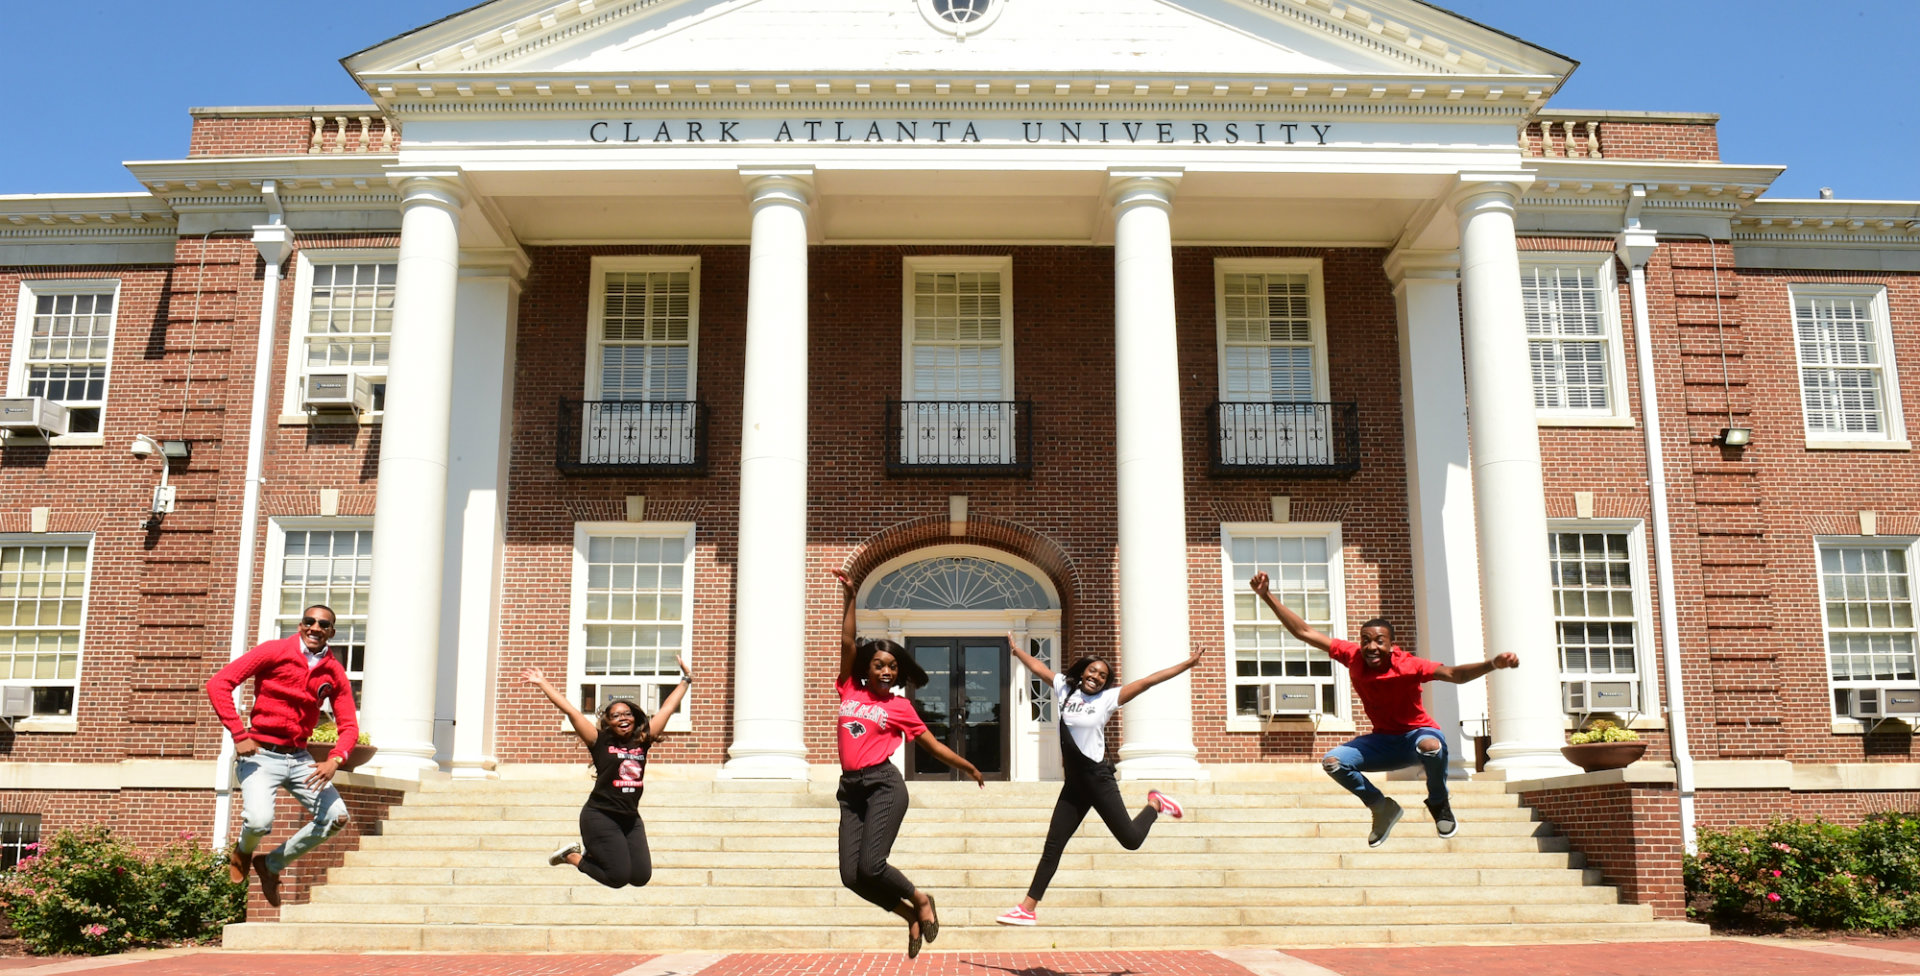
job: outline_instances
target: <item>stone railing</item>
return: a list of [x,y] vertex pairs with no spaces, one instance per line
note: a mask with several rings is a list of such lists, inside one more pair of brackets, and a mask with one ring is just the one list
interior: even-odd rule
[[1539,158],[1575,158],[1602,159],[1599,119],[1572,119],[1550,118],[1530,123],[1522,133],[1521,146],[1525,156]]
[[399,129],[393,122],[383,117],[371,115],[313,115],[312,120],[312,133],[308,153],[314,154],[361,153],[394,153],[399,141]]

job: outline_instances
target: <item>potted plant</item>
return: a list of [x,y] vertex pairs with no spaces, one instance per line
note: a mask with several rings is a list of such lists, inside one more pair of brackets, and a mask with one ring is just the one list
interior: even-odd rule
[[[308,749],[316,761],[323,761],[331,754],[338,739],[338,728],[331,719],[320,723],[309,737]],[[365,763],[377,752],[377,748],[372,745],[370,735],[362,730],[346,761],[340,766],[341,770],[351,770]]]
[[1563,755],[1571,762],[1588,772],[1625,767],[1640,758],[1644,752],[1647,744],[1632,730],[1608,719],[1595,719],[1587,724],[1585,728],[1570,735],[1568,745],[1562,748]]

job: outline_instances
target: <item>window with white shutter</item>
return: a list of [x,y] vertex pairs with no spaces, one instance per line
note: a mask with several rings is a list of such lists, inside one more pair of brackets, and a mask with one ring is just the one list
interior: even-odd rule
[[1568,254],[1545,260],[1525,260],[1521,266],[1523,308],[1536,415],[1543,421],[1568,424],[1629,419],[1624,390],[1624,353],[1612,259],[1606,255]]
[[1319,259],[1222,259],[1215,261],[1219,370],[1219,402],[1217,408],[1218,457],[1223,464],[1321,465],[1334,461],[1336,451],[1328,391],[1322,263]]
[[111,351],[116,318],[118,282],[110,280],[31,280],[22,282],[16,338],[10,382],[13,396],[41,397],[63,405],[67,412],[66,434],[93,436],[100,435],[111,367]]
[[1898,407],[1896,374],[1893,368],[1885,289],[1881,287],[1795,285],[1790,289],[1806,433],[1809,441],[1876,442],[1903,440],[1904,428]]
[[695,256],[627,256],[594,258],[588,329],[589,349],[585,399],[580,420],[582,460],[588,463],[689,463],[697,457],[695,395],[698,340],[699,258]]
[[1011,259],[1007,257],[912,256],[905,260],[905,300],[904,370],[900,425],[900,456],[905,464],[995,465],[1015,462],[1017,450],[1015,405],[1013,399]]

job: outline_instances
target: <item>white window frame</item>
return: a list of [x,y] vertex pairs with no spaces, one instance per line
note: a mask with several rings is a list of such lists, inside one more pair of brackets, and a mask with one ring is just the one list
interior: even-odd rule
[[1325,402],[1331,400],[1327,351],[1326,310],[1324,291],[1324,261],[1319,258],[1215,258],[1215,287],[1217,387],[1219,400],[1228,401],[1226,294],[1226,279],[1231,274],[1305,274],[1308,279],[1309,316],[1313,402]]
[[[1806,449],[1909,450],[1899,386],[1887,291],[1883,285],[1861,285],[1810,283],[1790,283],[1788,287],[1788,310],[1790,338],[1795,354],[1796,384],[1801,399],[1803,428]],[[1879,356],[1880,392],[1886,416],[1886,430],[1880,435],[1815,430],[1810,427],[1804,371],[1808,368],[1802,357],[1799,336],[1798,304],[1802,297],[1866,299],[1871,310],[1873,338]]]
[[1844,688],[1913,688],[1913,682],[1866,680],[1837,680],[1832,673],[1830,644],[1833,629],[1829,624],[1826,611],[1825,580],[1822,556],[1829,549],[1904,549],[1906,555],[1909,595],[1915,602],[1916,653],[1920,655],[1920,566],[1915,563],[1920,557],[1920,538],[1909,536],[1827,536],[1814,536],[1813,544],[1816,608],[1822,627],[1822,640],[1819,651],[1827,678],[1827,706],[1832,714],[1832,731],[1844,734],[1863,734],[1870,724],[1840,713],[1834,702],[1834,693]]
[[[1235,538],[1258,537],[1285,538],[1323,538],[1328,546],[1329,622],[1325,634],[1345,640],[1347,629],[1343,533],[1341,522],[1222,522],[1220,544],[1224,644],[1226,649],[1224,701],[1227,732],[1263,732],[1268,724],[1263,717],[1238,715],[1236,701],[1238,648],[1235,643],[1234,601],[1241,593],[1252,593],[1245,579],[1236,579],[1230,546]],[[1336,712],[1321,715],[1316,732],[1350,732],[1355,730],[1351,688],[1345,667],[1335,660],[1332,669]],[[1256,684],[1290,679],[1260,679]]]
[[89,279],[24,279],[20,283],[11,362],[8,372],[8,396],[26,396],[27,370],[36,300],[42,296],[76,295],[108,293],[113,296],[113,308],[100,409],[101,413],[101,429],[96,432],[57,435],[48,439],[49,446],[104,446],[107,415],[109,410],[114,372],[114,356],[122,308],[120,280],[116,278],[93,278]]
[[970,273],[993,272],[999,274],[1002,306],[1001,377],[1001,400],[1016,400],[1014,381],[1014,302],[1012,257],[1008,255],[911,255],[903,257],[902,295],[902,315],[901,400],[915,400],[913,360],[915,305],[915,276],[924,273]]
[[[621,536],[679,538],[684,542],[682,607],[684,616],[680,654],[692,663],[692,635],[696,618],[695,541],[695,522],[576,522],[575,527],[569,602],[569,638],[565,690],[568,700],[578,704],[586,677],[584,673],[587,621],[585,615],[588,574],[588,544],[593,538]],[[656,686],[656,699],[639,703],[650,716],[678,680],[677,674],[652,679],[636,678],[621,683]],[[670,732],[689,732],[692,728],[690,715],[693,688],[688,693],[664,730]],[[562,722],[563,731],[572,732],[570,723]]]
[[[305,517],[278,517],[269,519],[262,567],[259,609],[255,638],[256,644],[285,637],[275,625],[280,592],[284,582],[283,574],[287,532],[292,531],[372,531],[375,522],[371,516],[309,516]],[[340,655],[342,666],[348,669],[349,678],[361,682],[364,689],[364,669],[360,672],[352,671],[346,655]],[[338,616],[365,619],[367,614],[342,614],[340,610],[329,606]],[[362,702],[356,694],[356,707]]]
[[[1592,252],[1551,252],[1523,251],[1519,264],[1523,278],[1529,270],[1543,268],[1568,268],[1593,271],[1596,280],[1603,335],[1594,341],[1602,342],[1608,374],[1606,386],[1607,408],[1603,410],[1535,407],[1535,417],[1538,427],[1632,427],[1635,423],[1628,397],[1626,378],[1624,332],[1620,308],[1620,291],[1612,254]],[[1566,341],[1572,337],[1536,337],[1528,334],[1529,366],[1532,346],[1549,341]],[[1534,389],[1529,373],[1529,391]]]
[[[1647,554],[1645,522],[1638,519],[1549,519],[1547,533],[1579,533],[1626,534],[1628,562],[1632,572],[1631,588],[1634,605],[1634,673],[1631,680],[1637,685],[1640,706],[1637,713],[1626,717],[1633,728],[1664,728],[1664,710],[1661,703],[1652,596],[1650,582],[1652,572]],[[1561,670],[1558,629],[1561,618],[1557,611],[1553,615],[1556,636],[1555,667],[1560,683],[1572,680],[1619,680],[1620,676],[1612,677],[1591,673],[1576,675]],[[1549,580],[1549,594],[1553,592],[1553,582]],[[1568,716],[1569,727],[1574,717]]]
[[80,641],[74,678],[50,680],[22,679],[0,676],[0,683],[38,687],[71,685],[74,690],[73,707],[68,715],[33,716],[15,721],[13,731],[17,733],[32,732],[77,733],[79,715],[85,703],[80,693],[86,670],[88,623],[93,592],[92,580],[100,550],[94,547],[95,537],[89,533],[30,533],[0,535],[0,546],[84,546],[87,550],[87,574],[83,586],[78,629]]
[[[392,264],[396,266],[396,296],[398,252],[397,248],[343,248],[339,249],[304,249],[296,252],[291,324],[286,361],[281,424],[309,424],[326,415],[308,415],[301,406],[301,389],[306,371],[308,327],[311,318],[314,269],[316,265],[355,264],[363,263]],[[388,366],[328,366],[325,371],[363,374],[384,384],[388,378]],[[379,423],[384,412],[376,409],[358,417],[359,424]],[[396,307],[395,326],[399,325]]]
[[699,255],[627,255],[623,256],[595,256],[590,261],[590,287],[586,336],[586,373],[583,386],[585,400],[600,400],[603,394],[601,359],[604,337],[606,278],[609,273],[682,271],[690,273],[688,343],[688,377],[686,401],[697,400],[701,275],[701,263]]

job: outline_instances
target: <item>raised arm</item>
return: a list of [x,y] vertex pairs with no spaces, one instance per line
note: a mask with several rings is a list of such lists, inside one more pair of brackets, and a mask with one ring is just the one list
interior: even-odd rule
[[648,737],[649,741],[658,740],[664,732],[669,719],[675,712],[683,700],[692,682],[691,672],[683,656],[677,656],[676,660],[682,675],[681,680],[666,697],[649,720]]
[[1254,574],[1248,584],[1276,615],[1288,631],[1296,638],[1324,652],[1331,648],[1331,639],[1326,635],[1314,629],[1299,615],[1286,606],[1271,594],[1267,574],[1262,572]]
[[929,731],[923,731],[914,741],[948,766],[964,773],[978,785],[984,787],[984,776],[971,762],[955,753]]
[[544,693],[549,700],[566,715],[585,745],[590,747],[597,742],[598,729],[593,721],[585,715],[571,702],[550,684],[541,670],[529,667],[523,671],[521,677]]
[[1055,683],[1056,673],[1044,663],[1027,652],[1020,646],[1024,643],[1010,631],[1007,635],[1008,645],[1013,655],[1031,673],[1050,687]]
[[842,588],[844,600],[840,665],[838,679],[844,681],[852,676],[852,668],[856,652],[855,586],[844,570],[835,569],[833,575]]
[[1144,691],[1191,669],[1197,664],[1206,651],[1202,648],[1196,648],[1184,662],[1169,667],[1128,683],[1121,688],[1118,701],[1122,706]]
[[1508,652],[1496,656],[1488,660],[1471,664],[1438,666],[1434,673],[1433,679],[1457,684],[1462,684],[1478,679],[1496,670],[1508,668],[1516,668],[1520,665],[1516,653]]

